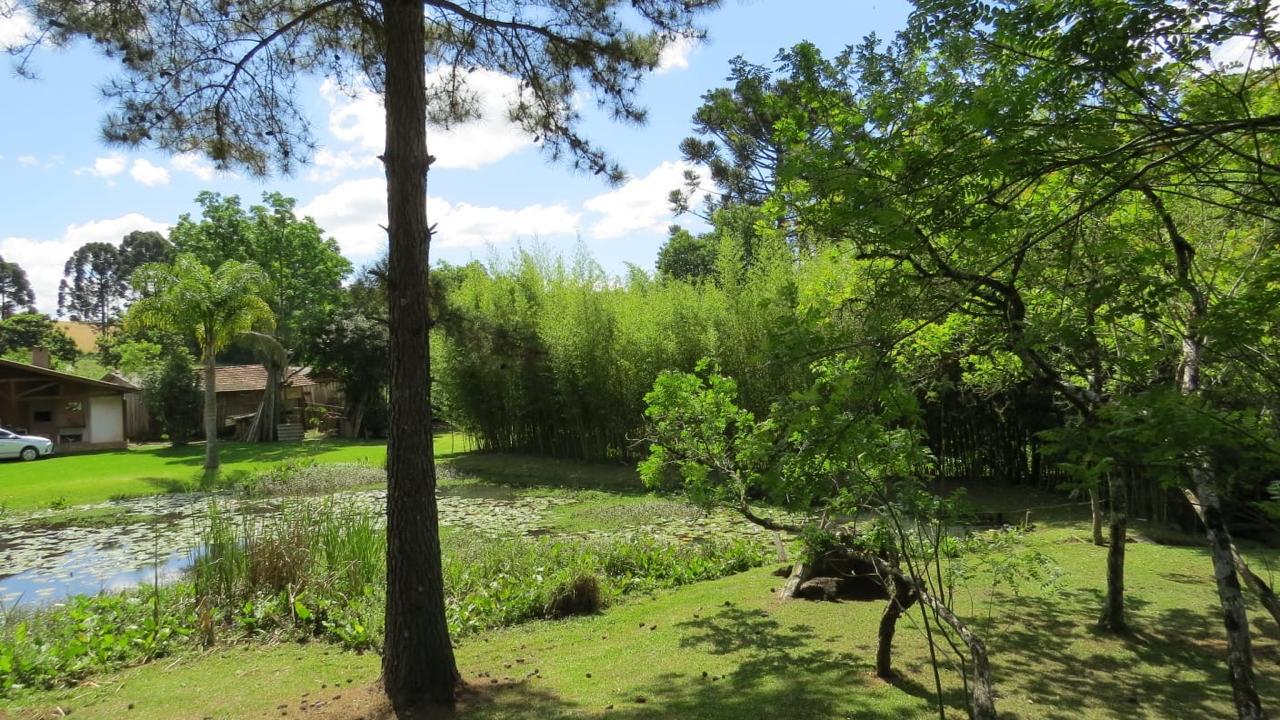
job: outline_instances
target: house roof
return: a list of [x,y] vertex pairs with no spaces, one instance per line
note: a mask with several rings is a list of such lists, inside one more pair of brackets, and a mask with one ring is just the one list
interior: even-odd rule
[[[265,368],[260,364],[239,365],[219,366],[215,370],[216,393],[262,391],[266,389],[267,375]],[[283,385],[287,387],[301,387],[312,386],[316,384],[310,376],[310,367],[290,367],[285,373]]]
[[81,383],[98,389],[109,390],[123,394],[137,391],[137,388],[123,381],[113,381],[99,380],[29,364],[4,359],[0,359],[0,368],[6,368],[59,380]]

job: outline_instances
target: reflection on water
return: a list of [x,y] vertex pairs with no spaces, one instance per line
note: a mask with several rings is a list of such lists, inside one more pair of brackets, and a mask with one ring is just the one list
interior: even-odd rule
[[46,604],[60,601],[74,595],[116,591],[142,584],[170,582],[178,578],[191,561],[190,552],[172,552],[166,556],[161,556],[158,561],[129,569],[120,569],[117,557],[110,554],[115,547],[105,552],[95,548],[84,548],[61,554],[56,565],[30,569],[0,579],[0,602],[6,607],[31,604]]

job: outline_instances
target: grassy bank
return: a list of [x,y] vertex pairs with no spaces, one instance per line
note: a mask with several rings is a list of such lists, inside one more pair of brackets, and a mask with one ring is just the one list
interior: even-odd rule
[[[900,679],[888,684],[871,672],[881,602],[778,602],[772,594],[779,580],[762,569],[660,593],[653,598],[621,604],[600,615],[530,624],[480,634],[459,643],[458,656],[465,678],[480,693],[456,717],[468,719],[588,718],[745,720],[758,718],[937,717],[924,642],[915,630],[904,624],[896,644]],[[1129,580],[1135,635],[1118,637],[1095,633],[1105,550],[1082,541],[1088,528],[1078,526],[1036,532],[1031,542],[1055,556],[1064,572],[1059,593],[989,596],[979,583],[968,589],[960,606],[988,639],[1001,712],[1021,719],[1229,717],[1233,714],[1209,561],[1202,549],[1137,543],[1130,546]],[[378,658],[314,644],[227,649],[98,677],[91,686],[28,697],[9,707],[15,718],[51,717],[55,707],[88,717],[173,718],[250,718],[300,715],[345,720],[380,717],[376,692],[369,690],[377,675]],[[1275,626],[1254,614],[1258,677],[1265,704],[1280,704],[1280,653]],[[950,718],[963,716],[955,673],[943,674]]]
[[[74,684],[91,674],[227,643],[323,639],[354,651],[378,650],[383,636],[386,536],[380,510],[327,498],[322,501],[289,501],[278,515],[226,515],[215,504],[198,545],[202,550],[184,579],[170,585],[144,586],[122,593],[75,597],[51,608],[0,608],[0,696]],[[759,565],[766,558],[762,545],[739,540],[696,544],[629,536],[593,539],[509,536],[502,539],[454,529],[443,536],[447,620],[454,639],[531,620],[595,613],[626,596],[721,577]]]
[[[158,444],[138,445],[126,450],[58,456],[33,462],[0,461],[0,504],[13,512],[43,508],[53,505],[75,505],[101,502],[114,498],[186,491],[199,487],[202,476],[203,444],[198,443],[179,448]],[[225,443],[221,446],[222,476],[242,475],[266,469],[283,462],[305,460],[321,463],[360,463],[380,466],[385,462],[386,446],[384,441],[371,442],[325,439],[318,439],[295,443]],[[454,434],[441,434],[436,437],[436,453],[442,457],[455,455],[471,448],[465,437]]]

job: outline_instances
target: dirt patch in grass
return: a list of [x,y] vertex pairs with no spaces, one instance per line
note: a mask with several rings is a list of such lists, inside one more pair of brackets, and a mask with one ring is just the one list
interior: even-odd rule
[[381,681],[361,686],[335,690],[330,695],[323,692],[306,694],[295,699],[293,703],[282,703],[275,708],[280,717],[302,716],[312,720],[440,720],[475,717],[503,708],[547,706],[547,693],[535,689],[528,679],[490,677],[487,672],[475,677],[467,678],[459,691],[456,704],[449,706],[424,705],[413,707],[395,708],[386,696]]

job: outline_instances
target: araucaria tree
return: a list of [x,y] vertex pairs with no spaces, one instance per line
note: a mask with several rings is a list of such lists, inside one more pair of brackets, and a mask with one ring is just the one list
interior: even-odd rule
[[17,263],[7,262],[0,256],[0,320],[7,318],[17,313],[26,312],[34,312],[34,295],[25,271]]
[[59,283],[58,302],[59,315],[65,315],[74,320],[80,320],[91,323],[97,327],[99,333],[105,332],[119,315],[128,289],[128,276],[121,272],[119,248],[112,244],[103,242],[90,242],[78,248],[66,262],[64,269],[64,279]]
[[134,286],[143,296],[131,306],[125,317],[126,329],[132,331],[152,329],[177,333],[194,338],[200,350],[204,376],[204,428],[206,445],[204,468],[210,471],[219,468],[215,367],[216,354],[242,332],[267,329],[274,325],[274,316],[263,298],[270,290],[266,275],[254,264],[229,261],[212,270],[193,256],[182,254],[177,257],[172,265],[150,264],[138,269],[133,276]]
[[[638,123],[646,116],[635,100],[635,90],[668,41],[693,33],[694,14],[717,4],[718,0],[323,0],[274,3],[231,3],[218,0],[139,0],[127,3],[83,3],[76,0],[23,0],[18,4],[33,11],[37,31],[55,43],[88,35],[122,61],[122,74],[104,89],[117,108],[105,120],[104,137],[125,144],[151,144],[174,152],[199,151],[223,166],[235,166],[255,174],[293,170],[312,146],[309,124],[294,91],[303,75],[327,73],[347,83],[365,81],[384,95],[387,147],[382,157],[387,179],[389,256],[388,277],[391,377],[388,470],[388,588],[384,683],[394,702],[451,701],[459,680],[444,619],[431,432],[427,266],[431,227],[426,214],[426,179],[433,159],[427,150],[426,121],[456,123],[475,116],[479,104],[467,85],[468,71],[479,68],[514,76],[522,90],[510,116],[539,141],[552,158],[565,158],[576,168],[619,179],[622,171],[579,132],[578,91],[594,90],[601,105],[616,119]],[[429,88],[425,67],[438,69]]]
[[64,277],[59,286],[58,299],[59,314],[91,323],[103,334],[117,319],[130,298],[130,274],[145,263],[166,262],[173,256],[173,248],[163,235],[154,231],[134,231],[126,235],[119,246],[104,242],[89,242],[77,249],[65,263]]

